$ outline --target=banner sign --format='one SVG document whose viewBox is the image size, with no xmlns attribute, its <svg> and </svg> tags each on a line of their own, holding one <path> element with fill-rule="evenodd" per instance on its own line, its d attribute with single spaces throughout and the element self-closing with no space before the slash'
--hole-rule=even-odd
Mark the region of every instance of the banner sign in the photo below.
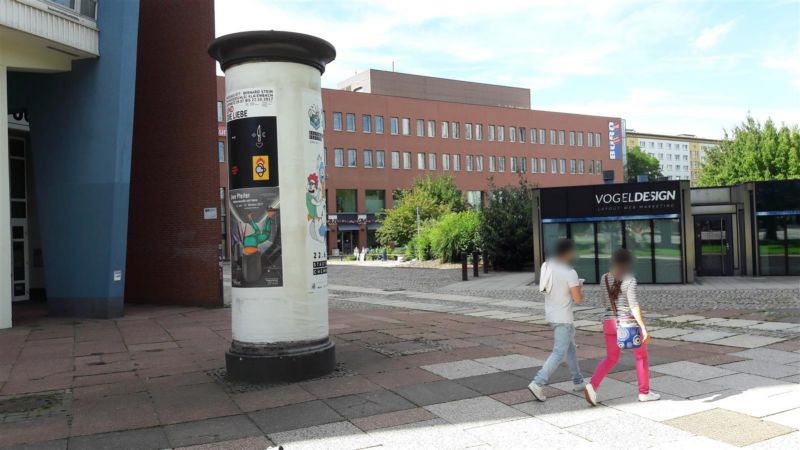
<svg viewBox="0 0 800 450">
<path fill-rule="evenodd" d="M 608 123 L 609 156 L 611 160 L 622 160 L 622 136 L 620 122 L 610 121 Z"/>
<path fill-rule="evenodd" d="M 283 285 L 280 214 L 280 187 L 279 180 L 277 124 L 275 112 L 275 98 L 273 89 L 246 89 L 232 92 L 226 96 L 226 111 L 229 159 L 229 174 L 232 247 L 231 257 L 232 267 L 232 286 L 239 288 L 253 288 L 278 287 Z"/>
<path fill-rule="evenodd" d="M 562 188 L 551 188 L 541 189 L 541 215 L 543 219 L 599 220 L 617 216 L 643 216 L 681 214 L 681 202 L 680 181 L 666 181 L 664 182 L 599 185 Z"/>
</svg>

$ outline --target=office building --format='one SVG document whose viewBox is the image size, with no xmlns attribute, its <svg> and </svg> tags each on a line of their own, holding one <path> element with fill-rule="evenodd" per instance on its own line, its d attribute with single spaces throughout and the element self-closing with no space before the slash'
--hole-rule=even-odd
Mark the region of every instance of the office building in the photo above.
<svg viewBox="0 0 800 450">
<path fill-rule="evenodd" d="M 669 180 L 689 180 L 691 185 L 695 186 L 699 176 L 701 167 L 705 160 L 705 152 L 711 147 L 719 146 L 720 140 L 700 138 L 694 135 L 689 134 L 667 135 L 638 132 L 629 128 L 626 132 L 626 148 L 632 148 L 638 146 L 642 151 L 655 157 L 659 161 L 662 174 Z"/>
</svg>

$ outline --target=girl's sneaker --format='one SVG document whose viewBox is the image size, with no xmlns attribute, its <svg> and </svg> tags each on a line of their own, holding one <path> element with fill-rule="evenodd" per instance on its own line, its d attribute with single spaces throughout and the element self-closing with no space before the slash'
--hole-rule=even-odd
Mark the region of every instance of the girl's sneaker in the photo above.
<svg viewBox="0 0 800 450">
<path fill-rule="evenodd" d="M 547 399 L 543 392 L 543 387 L 539 385 L 534 382 L 531 382 L 528 386 L 528 388 L 536 399 L 537 400 L 541 402 L 543 402 Z"/>
<path fill-rule="evenodd" d="M 638 396 L 639 401 L 641 402 L 656 401 L 660 399 L 660 394 L 651 391 L 646 394 L 641 394 L 641 392 Z"/>
<path fill-rule="evenodd" d="M 587 383 L 584 389 L 584 396 L 588 403 L 592 406 L 597 406 L 597 394 L 594 388 L 591 383 Z"/>
</svg>

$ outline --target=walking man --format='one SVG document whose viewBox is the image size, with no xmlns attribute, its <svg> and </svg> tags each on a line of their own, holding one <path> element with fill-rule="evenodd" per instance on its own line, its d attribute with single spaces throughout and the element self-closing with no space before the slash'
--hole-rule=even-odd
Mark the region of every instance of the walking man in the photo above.
<svg viewBox="0 0 800 450">
<path fill-rule="evenodd" d="M 545 318 L 552 328 L 554 333 L 554 340 L 553 351 L 528 387 L 536 399 L 540 401 L 546 400 L 543 390 L 551 375 L 565 358 L 572 377 L 575 392 L 584 391 L 584 380 L 579 367 L 576 351 L 575 338 L 575 329 L 573 323 L 573 303 L 580 305 L 583 299 L 582 288 L 583 280 L 578 278 L 578 273 L 571 267 L 575 256 L 575 243 L 570 239 L 559 239 L 555 246 L 555 257 L 550 259 L 542 265 L 540 272 L 540 291 L 545 292 Z"/>
</svg>

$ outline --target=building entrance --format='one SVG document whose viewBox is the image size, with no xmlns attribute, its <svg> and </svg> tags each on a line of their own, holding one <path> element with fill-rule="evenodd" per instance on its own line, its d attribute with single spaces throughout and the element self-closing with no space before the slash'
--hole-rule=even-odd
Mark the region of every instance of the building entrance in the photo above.
<svg viewBox="0 0 800 450">
<path fill-rule="evenodd" d="M 26 169 L 27 146 L 24 138 L 16 136 L 9 136 L 9 170 L 11 215 L 12 281 L 12 301 L 28 300 L 30 296 L 30 273 L 29 256 L 27 199 L 28 200 Z"/>
<path fill-rule="evenodd" d="M 338 236 L 337 243 L 337 247 L 339 250 L 341 255 L 352 255 L 355 247 L 358 243 L 358 231 L 339 231 Z"/>
<path fill-rule="evenodd" d="M 695 223 L 695 244 L 697 272 L 699 276 L 733 276 L 733 235 L 731 215 L 696 215 L 694 219 Z"/>
</svg>

